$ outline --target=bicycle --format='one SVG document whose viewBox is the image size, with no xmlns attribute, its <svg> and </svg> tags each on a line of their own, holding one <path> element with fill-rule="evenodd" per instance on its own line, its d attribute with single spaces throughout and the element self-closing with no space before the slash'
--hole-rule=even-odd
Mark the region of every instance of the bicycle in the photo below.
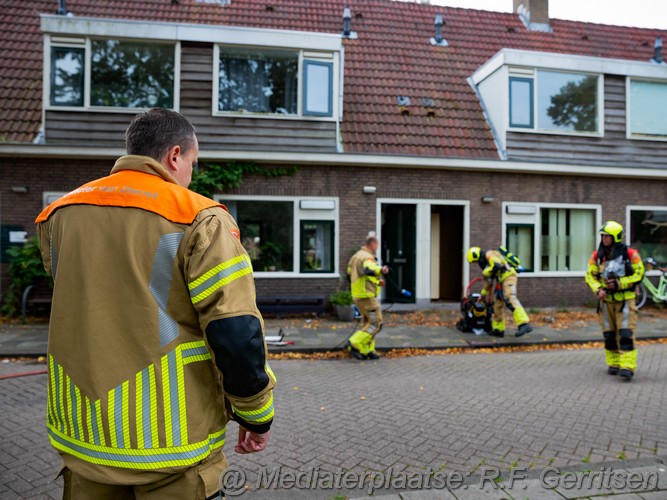
<svg viewBox="0 0 667 500">
<path fill-rule="evenodd" d="M 650 297 L 655 304 L 667 304 L 667 268 L 659 266 L 657 262 L 653 258 L 649 257 L 649 258 L 644 259 L 644 263 L 650 265 L 655 269 L 662 271 L 657 287 L 650 281 L 646 275 L 643 278 L 636 288 L 636 305 L 637 309 L 642 308 Z"/>
</svg>

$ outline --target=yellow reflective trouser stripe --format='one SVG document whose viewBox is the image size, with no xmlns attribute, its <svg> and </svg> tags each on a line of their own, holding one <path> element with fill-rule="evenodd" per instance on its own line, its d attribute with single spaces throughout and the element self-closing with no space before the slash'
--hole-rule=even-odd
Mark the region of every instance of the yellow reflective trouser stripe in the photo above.
<svg viewBox="0 0 667 500">
<path fill-rule="evenodd" d="M 637 350 L 635 349 L 631 351 L 623 351 L 619 354 L 620 368 L 623 368 L 635 371 L 637 366 Z"/>
<path fill-rule="evenodd" d="M 194 304 L 204 299 L 220 288 L 245 275 L 252 273 L 252 266 L 248 255 L 239 255 L 214 267 L 192 282 L 188 286 L 192 303 Z"/>
<path fill-rule="evenodd" d="M 74 439 L 49 425 L 48 432 L 51 443 L 57 449 L 92 463 L 103 465 L 146 470 L 179 466 L 187 466 L 199 462 L 209 455 L 211 451 L 224 445 L 225 439 L 225 428 L 209 435 L 207 439 L 196 443 L 175 447 L 156 449 L 141 449 L 119 448 L 95 445 Z"/>
<path fill-rule="evenodd" d="M 247 411 L 240 410 L 233 406 L 234 411 L 242 418 L 246 421 L 250 423 L 257 423 L 257 424 L 266 422 L 272 419 L 274 415 L 273 398 L 272 391 L 268 402 L 262 407 L 260 409 Z"/>
<path fill-rule="evenodd" d="M 191 464 L 204 457 L 214 448 L 221 446 L 220 439 L 225 439 L 222 434 L 209 436 L 209 440 L 189 445 L 186 408 L 184 364 L 212 359 L 204 340 L 179 345 L 160 359 L 160 369 L 162 412 L 158 411 L 158 388 L 155 364 L 150 365 L 134 376 L 109 391 L 105 398 L 92 401 L 82 394 L 80 390 L 50 354 L 49 361 L 50 374 L 47 415 L 49 431 L 55 447 L 95 463 L 106 463 L 113 466 L 114 460 L 107 457 L 114 455 L 120 462 L 125 453 L 144 457 L 140 461 L 155 464 L 164 462 L 155 457 L 167 456 L 180 464 Z M 164 447 L 160 447 L 158 414 L 164 415 Z M 146 468 L 150 466 L 122 463 L 116 466 Z M 103 450 L 101 456 L 93 453 L 86 458 L 88 451 Z M 136 437 L 136 448 L 132 448 L 132 432 Z M 132 387 L 136 395 L 131 402 Z M 105 434 L 105 425 L 108 430 L 108 438 Z"/>
<path fill-rule="evenodd" d="M 619 367 L 620 361 L 620 355 L 618 352 L 607 350 L 605 350 L 605 354 L 607 365 L 610 366 Z"/>
</svg>

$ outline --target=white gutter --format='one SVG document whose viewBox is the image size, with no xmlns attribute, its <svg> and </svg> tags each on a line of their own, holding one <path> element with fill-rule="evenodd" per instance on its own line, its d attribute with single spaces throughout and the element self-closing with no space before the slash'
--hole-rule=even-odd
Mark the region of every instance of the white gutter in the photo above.
<svg viewBox="0 0 667 500">
<path fill-rule="evenodd" d="M 380 168 L 422 168 L 439 170 L 558 175 L 595 176 L 625 178 L 649 178 L 657 180 L 667 180 L 667 169 L 663 168 L 600 166 L 503 160 L 429 157 L 400 155 L 342 154 L 336 153 L 301 153 L 287 152 L 208 150 L 200 150 L 199 159 L 204 162 L 219 161 L 251 161 L 266 164 L 317 165 L 346 166 Z M 0 144 L 0 157 L 64 158 L 73 159 L 98 159 L 113 160 L 125 154 L 125 150 L 120 148 L 81 147 L 73 149 L 69 146 L 54 146 L 11 144 Z"/>
</svg>

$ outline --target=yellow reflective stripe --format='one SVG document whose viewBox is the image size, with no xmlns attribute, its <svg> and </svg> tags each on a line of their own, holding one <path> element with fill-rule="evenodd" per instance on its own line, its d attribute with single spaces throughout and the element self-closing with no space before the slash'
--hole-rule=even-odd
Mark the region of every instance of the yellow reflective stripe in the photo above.
<svg viewBox="0 0 667 500">
<path fill-rule="evenodd" d="M 95 411 L 95 420 L 93 423 L 94 429 L 97 433 L 98 439 L 100 444 L 103 442 L 107 443 L 103 428 L 102 412 L 101 407 L 101 400 L 97 399 L 93 404 Z"/>
<path fill-rule="evenodd" d="M 75 410 L 76 414 L 76 422 L 77 430 L 81 440 L 84 436 L 84 425 L 82 413 L 82 408 L 83 404 L 82 397 L 80 390 L 75 384 L 72 384 L 75 394 L 75 399 L 74 403 L 76 406 Z"/>
<path fill-rule="evenodd" d="M 117 432 L 115 421 L 115 390 L 108 391 L 107 399 L 108 421 L 110 438 L 112 447 L 116 448 L 118 447 Z"/>
<path fill-rule="evenodd" d="M 245 420 L 250 423 L 263 423 L 268 421 L 272 419 L 274 415 L 273 400 L 273 396 L 272 391 L 268 401 L 264 406 L 259 409 L 246 411 L 237 409 L 236 407 L 232 406 L 235 412 Z"/>
<path fill-rule="evenodd" d="M 56 382 L 58 365 L 55 364 L 53 357 L 49 354 L 49 373 L 50 391 L 49 397 L 50 413 L 52 418 L 53 424 L 62 429 L 62 422 L 59 413 L 60 408 L 59 401 L 57 398 L 57 387 Z"/>
<path fill-rule="evenodd" d="M 150 418 L 150 429 L 152 446 L 156 448 L 159 446 L 158 427 L 158 414 L 157 410 L 158 406 L 157 401 L 157 393 L 155 369 L 155 365 L 150 365 L 148 368 L 149 386 Z"/>
<path fill-rule="evenodd" d="M 129 381 L 125 381 L 121 386 L 122 396 L 121 395 L 122 401 L 122 423 L 123 443 L 123 447 L 130 447 L 130 433 L 129 410 Z"/>
<path fill-rule="evenodd" d="M 252 273 L 252 266 L 248 255 L 240 255 L 218 265 L 204 274 L 189 284 L 188 287 L 191 293 L 191 301 L 194 304 L 204 299 L 220 288 L 245 275 Z M 200 291 L 193 291 L 208 280 L 216 276 L 220 274 L 219 279 L 215 280 L 211 280 L 211 284 Z M 235 266 L 239 269 L 233 272 L 229 272 L 229 269 Z"/>
<path fill-rule="evenodd" d="M 92 416 L 91 403 L 89 398 L 85 397 L 86 415 L 87 433 L 88 439 L 87 437 L 87 442 L 94 442 L 93 431 L 93 420 Z"/>
<path fill-rule="evenodd" d="M 176 357 L 176 370 L 178 394 L 178 406 L 180 426 L 180 438 L 179 445 L 181 445 L 188 442 L 188 429 L 186 409 L 186 404 L 185 387 L 183 366 L 182 357 L 182 346 L 180 346 Z"/>
<path fill-rule="evenodd" d="M 173 447 L 172 418 L 171 403 L 169 397 L 170 393 L 169 360 L 167 355 L 164 355 L 161 360 L 162 391 L 163 407 L 165 424 L 166 446 Z"/>
<path fill-rule="evenodd" d="M 69 389 L 71 381 L 69 376 L 65 374 L 63 388 L 62 386 L 63 391 L 62 393 L 63 397 L 67 402 L 65 408 L 65 416 L 67 428 L 67 434 L 71 436 L 74 431 L 74 427 L 71 425 L 73 416 L 71 396 L 69 392 Z"/>
<path fill-rule="evenodd" d="M 135 426 L 137 441 L 137 448 L 145 448 L 144 439 L 144 432 L 143 428 L 144 424 L 143 391 L 143 371 L 136 373 L 135 380 Z"/>
<path fill-rule="evenodd" d="M 71 438 L 50 425 L 48 431 L 51 443 L 57 449 L 91 463 L 110 466 L 144 470 L 192 465 L 199 462 L 208 456 L 210 452 L 223 446 L 225 442 L 225 428 L 208 435 L 206 439 L 199 442 L 177 447 L 150 449 L 133 449 L 117 448 L 95 445 Z"/>
</svg>

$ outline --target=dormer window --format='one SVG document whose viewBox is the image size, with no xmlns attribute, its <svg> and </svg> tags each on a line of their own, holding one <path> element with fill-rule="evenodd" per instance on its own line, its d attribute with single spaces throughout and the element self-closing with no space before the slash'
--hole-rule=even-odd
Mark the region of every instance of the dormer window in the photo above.
<svg viewBox="0 0 667 500">
<path fill-rule="evenodd" d="M 156 107 L 175 108 L 175 67 L 177 44 L 171 43 L 144 42 L 116 39 L 50 37 L 50 69 L 48 82 L 49 94 L 48 106 L 52 107 L 76 109 L 104 108 L 145 109 Z"/>
<path fill-rule="evenodd" d="M 667 82 L 636 79 L 628 78 L 628 89 L 627 97 L 628 101 L 628 136 L 633 139 L 667 140 Z"/>
<path fill-rule="evenodd" d="M 526 130 L 549 133 L 588 134 L 600 134 L 600 115 L 601 77 L 596 75 L 536 69 L 510 68 L 509 73 L 509 127 L 517 131 Z"/>
<path fill-rule="evenodd" d="M 217 114 L 271 115 L 286 117 L 316 117 L 333 118 L 334 72 L 334 53 L 270 48 L 215 46 L 216 58 L 214 81 L 218 85 L 214 90 L 214 101 L 217 105 L 213 112 Z"/>
</svg>

